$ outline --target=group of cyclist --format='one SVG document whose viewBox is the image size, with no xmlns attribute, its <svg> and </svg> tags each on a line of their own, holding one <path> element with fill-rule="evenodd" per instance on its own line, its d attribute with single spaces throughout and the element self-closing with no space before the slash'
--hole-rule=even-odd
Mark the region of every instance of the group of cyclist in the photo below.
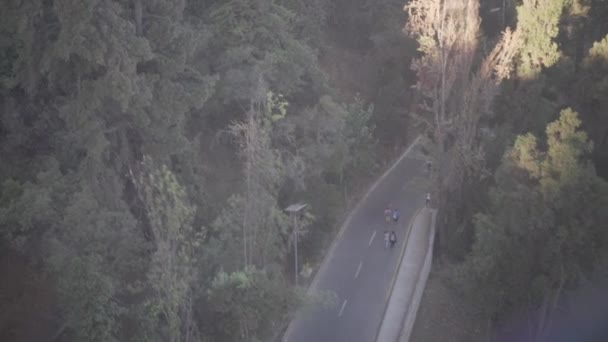
<svg viewBox="0 0 608 342">
<path fill-rule="evenodd" d="M 390 227 L 391 221 L 396 225 L 399 219 L 399 211 L 393 208 L 390 203 L 384 210 L 384 214 L 386 225 Z M 384 238 L 385 248 L 391 247 L 391 249 L 395 245 L 397 240 L 395 231 L 393 229 L 389 234 L 389 230 L 384 230 Z M 429 160 L 427 160 L 426 165 L 427 171 L 430 177 L 432 170 L 432 162 Z M 425 206 L 429 207 L 431 200 L 430 193 L 426 193 Z"/>
<path fill-rule="evenodd" d="M 384 213 L 386 223 L 389 224 L 391 223 L 391 219 L 396 225 L 399 219 L 399 212 L 397 209 L 393 209 L 390 204 L 389 204 L 385 210 Z M 395 231 L 393 229 L 389 234 L 388 230 L 385 230 L 384 235 L 385 248 L 392 247 L 395 245 L 397 240 Z"/>
<path fill-rule="evenodd" d="M 385 220 L 387 224 L 390 224 L 391 220 L 397 223 L 399 219 L 399 212 L 397 209 L 393 209 L 391 205 L 389 204 L 385 210 L 384 212 Z"/>
<path fill-rule="evenodd" d="M 386 225 L 390 227 L 391 221 L 396 225 L 398 222 L 400 216 L 398 210 L 393 208 L 390 204 L 384 209 L 384 214 Z M 385 248 L 392 247 L 395 245 L 397 240 L 395 231 L 393 229 L 389 234 L 389 230 L 384 230 L 384 236 Z M 425 204 L 428 207 L 431 201 L 430 193 L 426 193 Z"/>
</svg>

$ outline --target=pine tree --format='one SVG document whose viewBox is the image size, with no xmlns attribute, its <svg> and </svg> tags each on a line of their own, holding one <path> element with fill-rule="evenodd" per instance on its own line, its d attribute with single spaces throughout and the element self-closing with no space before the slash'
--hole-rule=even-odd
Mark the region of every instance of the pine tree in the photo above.
<svg viewBox="0 0 608 342">
<path fill-rule="evenodd" d="M 495 174 L 497 185 L 490 193 L 491 203 L 486 212 L 477 214 L 475 218 L 476 240 L 471 254 L 465 264 L 465 268 L 473 278 L 471 283 L 477 296 L 484 302 L 490 317 L 503 317 L 518 308 L 525 308 L 534 314 L 532 338 L 542 340 L 552 328 L 552 319 L 561 300 L 567 290 L 577 287 L 580 280 L 593 271 L 604 252 L 601 246 L 608 242 L 608 236 L 601 227 L 607 215 L 603 209 L 608 202 L 608 183 L 598 177 L 588 159 L 592 145 L 585 133 L 579 130 L 581 123 L 576 112 L 566 109 L 561 112 L 560 118 L 546 127 L 546 142 L 541 142 L 531 134 L 519 136 L 510 150 L 506 153 L 502 164 Z M 547 149 L 540 148 L 546 143 Z"/>
<path fill-rule="evenodd" d="M 521 5 L 517 8 L 517 26 L 520 33 L 523 44 L 519 56 L 520 60 L 517 71 L 519 77 L 526 79 L 532 79 L 538 76 L 542 67 L 549 67 L 556 63 L 560 56 L 558 46 L 555 40 L 559 32 L 558 24 L 561 16 L 564 5 L 564 0 L 524 0 Z"/>
</svg>

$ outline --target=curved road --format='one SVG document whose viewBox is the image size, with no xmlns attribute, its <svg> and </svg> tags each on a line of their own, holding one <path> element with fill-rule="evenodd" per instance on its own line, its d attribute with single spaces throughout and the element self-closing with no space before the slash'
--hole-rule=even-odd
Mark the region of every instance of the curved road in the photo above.
<svg viewBox="0 0 608 342">
<path fill-rule="evenodd" d="M 298 313 L 289 326 L 283 338 L 283 342 L 373 342 L 378 331 L 386 305 L 392 279 L 398 265 L 407 230 L 417 210 L 424 206 L 425 183 L 424 160 L 418 149 L 417 139 L 398 161 L 377 182 L 372 189 L 362 200 L 343 226 L 310 288 L 308 292 L 313 293 L 317 290 L 330 290 L 336 293 L 338 297 L 337 307 L 329 309 L 319 309 Z M 383 233 L 387 226 L 384 222 L 383 212 L 388 202 L 400 211 L 400 219 L 397 225 L 390 228 L 396 231 L 398 242 L 394 248 L 384 249 Z"/>
</svg>

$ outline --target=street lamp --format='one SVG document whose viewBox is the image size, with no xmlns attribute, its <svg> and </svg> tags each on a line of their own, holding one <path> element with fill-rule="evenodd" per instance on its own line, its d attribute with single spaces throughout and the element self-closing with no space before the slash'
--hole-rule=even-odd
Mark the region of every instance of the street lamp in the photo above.
<svg viewBox="0 0 608 342">
<path fill-rule="evenodd" d="M 296 287 L 298 284 L 298 233 L 297 218 L 297 214 L 308 205 L 305 203 L 299 203 L 293 204 L 288 206 L 285 210 L 287 212 L 293 217 L 293 222 L 294 228 L 293 226 L 294 238 L 294 249 L 295 277 L 295 281 Z"/>
</svg>

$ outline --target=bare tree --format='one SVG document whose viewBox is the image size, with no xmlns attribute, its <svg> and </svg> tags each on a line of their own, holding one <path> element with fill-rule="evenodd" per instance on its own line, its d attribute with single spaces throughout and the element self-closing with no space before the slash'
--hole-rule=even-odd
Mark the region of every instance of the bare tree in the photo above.
<svg viewBox="0 0 608 342">
<path fill-rule="evenodd" d="M 424 121 L 432 131 L 437 145 L 437 155 L 439 171 L 439 182 L 444 180 L 442 163 L 447 147 L 448 132 L 454 124 L 457 113 L 453 108 L 448 108 L 451 99 L 456 99 L 462 92 L 463 86 L 467 83 L 476 49 L 477 43 L 477 33 L 479 26 L 479 18 L 476 14 L 478 3 L 474 0 L 414 0 L 404 7 L 410 17 L 404 30 L 418 40 L 422 56 L 412 62 L 412 69 L 417 73 L 418 81 L 415 87 L 423 97 L 421 108 L 424 113 L 413 113 L 415 117 Z M 431 113 L 431 119 L 426 118 L 425 113 Z M 454 87 L 458 82 L 459 88 Z"/>
<path fill-rule="evenodd" d="M 275 192 L 282 175 L 282 167 L 279 154 L 271 145 L 271 134 L 273 122 L 285 116 L 286 103 L 270 92 L 263 95 L 261 100 L 251 100 L 246 120 L 232 123 L 230 127 L 230 133 L 237 138 L 240 148 L 240 153 L 244 163 L 243 173 L 245 182 L 244 198 L 240 225 L 242 231 L 244 268 L 255 263 L 261 266 L 265 265 L 267 255 L 273 239 L 278 233 L 271 230 L 276 226 L 272 220 L 282 215 L 275 210 L 276 204 Z"/>
<path fill-rule="evenodd" d="M 476 175 L 482 173 L 484 158 L 482 148 L 478 141 L 479 123 L 481 118 L 485 115 L 491 115 L 493 99 L 498 95 L 501 81 L 508 77 L 512 71 L 511 62 L 518 51 L 519 42 L 517 34 L 508 29 L 503 33 L 501 38 L 494 48 L 483 60 L 477 71 L 472 75 L 463 91 L 461 107 L 457 109 L 456 123 L 453 128 L 455 139 L 454 149 L 455 155 L 449 168 L 454 171 L 446 183 L 450 186 L 447 190 L 457 190 L 459 183 L 461 185 L 467 169 Z"/>
<path fill-rule="evenodd" d="M 447 192 L 460 193 L 466 170 L 481 171 L 483 163 L 483 152 L 477 143 L 480 117 L 490 112 L 491 104 L 499 89 L 500 81 L 509 76 L 511 69 L 511 62 L 518 50 L 519 43 L 516 35 L 507 29 L 493 50 L 477 66 L 475 62 L 479 55 L 478 42 L 480 19 L 478 14 L 479 6 L 478 0 L 413 0 L 404 8 L 409 17 L 404 31 L 417 39 L 422 56 L 412 62 L 412 68 L 417 74 L 418 80 L 415 86 L 422 98 L 421 112 L 411 114 L 414 118 L 426 123 L 428 128 L 433 134 L 436 145 L 437 171 L 434 175 L 436 198 L 439 206 L 444 206 Z"/>
</svg>

